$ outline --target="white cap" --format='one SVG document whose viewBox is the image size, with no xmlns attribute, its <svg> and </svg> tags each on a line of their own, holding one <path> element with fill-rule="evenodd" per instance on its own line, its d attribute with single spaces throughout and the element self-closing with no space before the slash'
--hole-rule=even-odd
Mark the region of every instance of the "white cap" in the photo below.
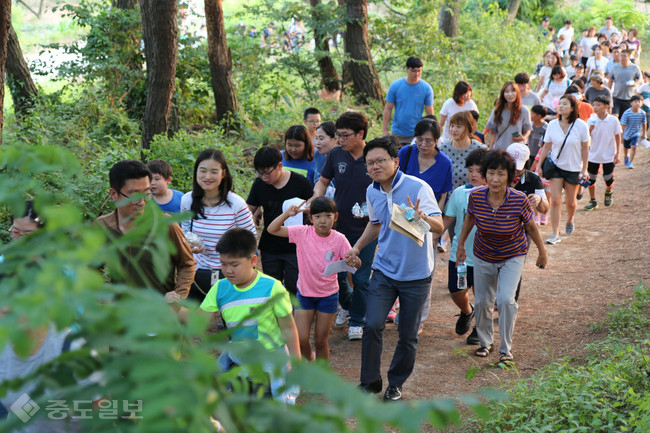
<svg viewBox="0 0 650 433">
<path fill-rule="evenodd" d="M 526 144 L 520 142 L 516 142 L 511 144 L 507 149 L 507 151 L 514 159 L 516 163 L 516 170 L 523 170 L 530 156 L 530 150 Z"/>
</svg>

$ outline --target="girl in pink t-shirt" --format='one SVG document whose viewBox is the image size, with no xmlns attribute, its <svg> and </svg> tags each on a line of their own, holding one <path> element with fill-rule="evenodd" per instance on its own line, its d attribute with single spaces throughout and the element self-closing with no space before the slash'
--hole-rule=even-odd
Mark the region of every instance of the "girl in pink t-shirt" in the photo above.
<svg viewBox="0 0 650 433">
<path fill-rule="evenodd" d="M 302 357 L 313 361 L 313 350 L 309 339 L 312 325 L 315 316 L 315 329 L 314 336 L 316 358 L 329 359 L 329 350 L 328 339 L 332 323 L 337 312 L 338 296 L 339 290 L 336 271 L 325 277 L 326 267 L 330 264 L 342 260 L 351 247 L 346 237 L 332 228 L 338 217 L 336 206 L 332 198 L 318 197 L 311 202 L 309 209 L 303 208 L 304 202 L 299 206 L 292 205 L 266 228 L 270 234 L 281 237 L 288 237 L 290 242 L 295 244 L 299 269 L 297 297 L 301 308 L 295 310 L 294 317 L 298 331 Z M 308 218 L 312 225 L 295 225 L 287 227 L 283 225 L 286 219 L 309 210 Z"/>
</svg>

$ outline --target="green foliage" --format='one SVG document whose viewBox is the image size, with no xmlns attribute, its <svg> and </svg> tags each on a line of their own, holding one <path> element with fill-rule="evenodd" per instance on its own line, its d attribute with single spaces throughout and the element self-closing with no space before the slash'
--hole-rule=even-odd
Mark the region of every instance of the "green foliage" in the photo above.
<svg viewBox="0 0 650 433">
<path fill-rule="evenodd" d="M 58 69 L 59 76 L 68 80 L 83 79 L 86 86 L 96 86 L 95 91 L 104 93 L 110 107 L 114 108 L 120 105 L 131 108 L 143 105 L 146 80 L 143 68 L 144 58 L 140 43 L 142 34 L 139 9 L 126 10 L 109 6 L 109 2 L 100 2 L 83 0 L 77 5 L 65 4 L 62 8 L 64 15 L 70 17 L 81 27 L 88 28 L 88 33 L 80 40 L 68 45 L 51 44 L 50 48 L 63 49 L 65 53 L 71 56 L 72 60 L 63 63 Z"/>
<path fill-rule="evenodd" d="M 287 406 L 249 391 L 257 384 L 266 383 L 265 367 L 278 373 L 287 363 L 286 355 L 269 352 L 257 344 L 228 345 L 245 363 L 225 374 L 217 366 L 214 355 L 226 348 L 229 331 L 214 334 L 205 332 L 208 318 L 195 312 L 197 305 L 190 303 L 186 322 L 182 324 L 155 289 L 108 282 L 98 268 L 103 262 L 110 276 L 124 274 L 118 255 L 127 249 L 138 249 L 144 244 L 160 259 L 155 267 L 159 275 L 165 275 L 169 268 L 167 261 L 171 246 L 166 235 L 168 225 L 176 222 L 163 216 L 152 202 L 148 202 L 144 213 L 133 222 L 134 229 L 117 239 L 110 237 L 100 228 L 83 221 L 82 213 L 75 204 L 56 205 L 62 198 L 39 180 L 43 174 L 61 177 L 63 185 L 70 184 L 79 173 L 76 156 L 58 147 L 39 147 L 20 145 L 4 145 L 0 150 L 0 202 L 7 203 L 14 213 L 20 213 L 24 196 L 36 195 L 36 208 L 46 221 L 44 228 L 0 248 L 5 260 L 0 265 L 0 295 L 9 307 L 0 317 L 0 348 L 9 343 L 22 355 L 29 353 L 32 343 L 31 332 L 51 325 L 60 330 L 72 325 L 85 341 L 79 349 L 73 349 L 41 367 L 27 378 L 0 383 L 0 396 L 8 389 L 17 389 L 30 380 L 35 385 L 29 395 L 43 408 L 53 393 L 70 407 L 73 400 L 94 400 L 99 396 L 105 399 L 131 402 L 142 401 L 142 419 L 101 419 L 95 411 L 90 420 L 84 422 L 86 431 L 105 432 L 213 432 L 210 417 L 218 419 L 228 432 L 303 432 L 306 425 L 314 432 L 353 431 L 375 432 L 389 426 L 404 432 L 418 432 L 424 422 L 440 428 L 459 423 L 460 416 L 453 401 L 417 401 L 387 405 L 347 383 L 323 365 L 297 362 L 287 377 L 288 385 L 299 385 L 305 394 L 298 406 Z M 487 414 L 484 403 L 494 397 L 485 393 L 482 398 L 464 396 L 462 401 L 480 416 Z M 4 425 L 9 430 L 24 425 L 14 417 Z M 41 409 L 33 419 L 45 417 L 49 412 Z M 248 380 L 242 380 L 237 376 L 245 370 Z"/>
<path fill-rule="evenodd" d="M 493 411 L 494 417 L 487 421 L 477 421 L 473 424 L 479 431 L 510 432 L 610 432 L 622 431 L 645 432 L 650 424 L 648 413 L 650 406 L 650 337 L 650 289 L 640 286 L 635 289 L 634 298 L 629 304 L 611 310 L 607 325 L 610 334 L 606 340 L 592 343 L 586 348 L 587 356 L 584 364 L 568 358 L 546 367 L 527 380 L 514 382 L 508 391 L 510 399 L 496 404 Z"/>
<path fill-rule="evenodd" d="M 185 192 L 192 191 L 193 168 L 196 158 L 201 151 L 210 148 L 220 149 L 224 154 L 233 178 L 233 190 L 240 195 L 246 197 L 256 175 L 253 168 L 252 158 L 246 158 L 243 146 L 232 137 L 225 136 L 221 130 L 214 130 L 205 130 L 198 134 L 193 134 L 183 131 L 176 133 L 172 139 L 162 135 L 157 136 L 151 144 L 151 149 L 145 153 L 148 160 L 157 159 L 162 159 L 171 164 L 173 171 L 173 181 L 171 186 L 175 189 Z"/>
<path fill-rule="evenodd" d="M 481 123 L 485 122 L 493 106 L 494 100 L 504 82 L 513 80 L 515 74 L 524 71 L 532 72 L 543 49 L 543 43 L 537 38 L 535 29 L 530 25 L 517 21 L 511 25 L 504 25 L 507 14 L 494 4 L 490 5 L 487 10 L 479 9 L 459 15 L 459 37 L 447 38 L 430 22 L 437 22 L 438 8 L 431 2 L 418 2 L 419 6 L 409 9 L 405 18 L 398 20 L 392 16 L 379 16 L 372 19 L 371 25 L 377 37 L 372 39 L 376 62 L 390 81 L 396 77 L 395 71 L 402 75 L 406 58 L 411 55 L 419 56 L 424 62 L 423 79 L 427 80 L 434 89 L 436 113 L 447 98 L 452 96 L 454 86 L 458 80 L 467 80 L 473 87 L 473 97 L 482 114 Z"/>
<path fill-rule="evenodd" d="M 605 17 L 612 16 L 614 21 L 614 25 L 620 30 L 634 28 L 642 29 L 650 23 L 648 14 L 641 11 L 637 8 L 633 0 L 614 0 L 610 2 L 603 0 L 581 0 L 577 6 L 569 8 L 558 8 L 556 12 L 551 16 L 551 23 L 559 29 L 562 26 L 565 19 L 571 19 L 576 30 L 576 41 L 580 36 L 578 32 L 591 26 L 596 26 L 597 31 L 604 25 Z"/>
</svg>

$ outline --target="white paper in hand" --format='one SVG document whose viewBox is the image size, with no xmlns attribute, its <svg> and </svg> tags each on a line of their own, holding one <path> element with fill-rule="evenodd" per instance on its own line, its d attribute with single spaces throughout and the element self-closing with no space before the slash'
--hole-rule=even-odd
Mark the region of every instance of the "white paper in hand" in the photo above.
<svg viewBox="0 0 650 433">
<path fill-rule="evenodd" d="M 324 271 L 324 276 L 328 276 L 336 273 L 343 272 L 349 272 L 353 274 L 358 270 L 354 267 L 350 266 L 343 260 L 338 260 L 340 261 L 333 262 L 327 265 Z"/>
<path fill-rule="evenodd" d="M 650 148 L 650 141 L 646 139 L 642 139 L 644 140 L 641 140 L 641 145 L 645 147 L 646 148 Z"/>
</svg>

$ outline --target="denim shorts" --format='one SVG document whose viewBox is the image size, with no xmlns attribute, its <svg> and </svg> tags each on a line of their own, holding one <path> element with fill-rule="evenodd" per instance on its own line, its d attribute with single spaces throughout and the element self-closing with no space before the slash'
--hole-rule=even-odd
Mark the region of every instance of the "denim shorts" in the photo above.
<svg viewBox="0 0 650 433">
<path fill-rule="evenodd" d="M 636 135 L 628 139 L 624 139 L 623 142 L 623 146 L 625 149 L 629 149 L 633 147 L 637 147 L 638 144 L 640 140 L 640 135 Z"/>
<path fill-rule="evenodd" d="M 448 288 L 450 293 L 455 293 L 460 291 L 457 286 L 457 263 L 453 261 L 449 260 L 448 263 Z M 474 277 L 473 272 L 474 268 L 471 266 L 467 266 L 467 287 L 469 288 L 474 286 Z"/>
<path fill-rule="evenodd" d="M 338 292 L 328 296 L 324 297 L 306 297 L 301 295 L 299 289 L 296 295 L 302 310 L 316 310 L 323 313 L 336 313 L 338 310 Z"/>
</svg>

